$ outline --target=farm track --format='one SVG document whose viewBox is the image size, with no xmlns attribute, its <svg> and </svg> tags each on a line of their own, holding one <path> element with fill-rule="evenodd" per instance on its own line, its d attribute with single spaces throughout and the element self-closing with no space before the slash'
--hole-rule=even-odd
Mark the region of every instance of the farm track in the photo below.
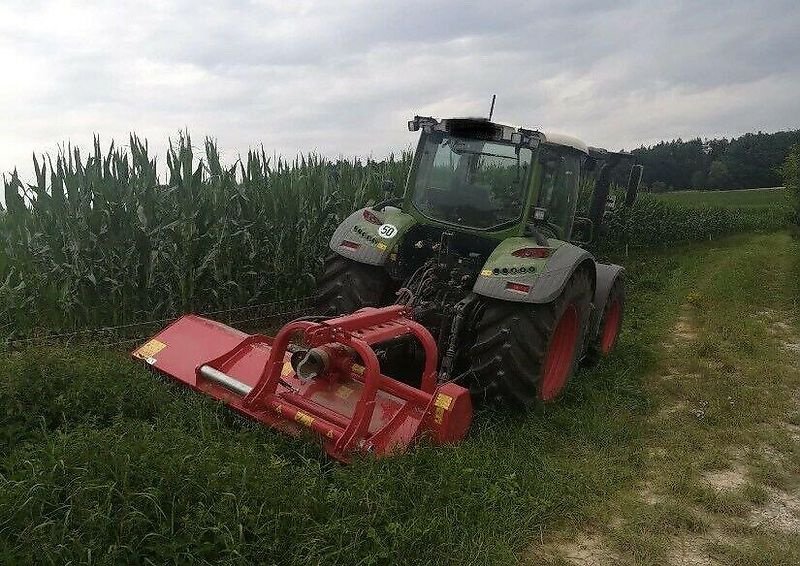
<svg viewBox="0 0 800 566">
<path fill-rule="evenodd" d="M 596 368 L 580 373 L 562 401 L 525 416 L 479 413 L 471 437 L 454 448 L 419 447 L 407 456 L 383 461 L 358 461 L 345 468 L 327 461 L 314 444 L 284 438 L 240 419 L 211 402 L 147 374 L 120 353 L 80 346 L 34 348 L 0 356 L 0 562 L 86 563 L 367 564 L 793 564 L 798 562 L 797 502 L 800 471 L 800 307 L 800 247 L 785 234 L 748 235 L 628 258 L 631 305 L 617 354 Z"/>
<path fill-rule="evenodd" d="M 588 521 L 566 525 L 531 547 L 530 563 L 597 565 L 618 564 L 722 565 L 733 564 L 800 564 L 800 330 L 798 304 L 798 246 L 785 237 L 761 236 L 751 238 L 740 246 L 708 250 L 659 353 L 659 365 L 644 382 L 654 408 L 645 420 L 642 442 L 643 460 L 640 480 L 614 496 Z"/>
</svg>

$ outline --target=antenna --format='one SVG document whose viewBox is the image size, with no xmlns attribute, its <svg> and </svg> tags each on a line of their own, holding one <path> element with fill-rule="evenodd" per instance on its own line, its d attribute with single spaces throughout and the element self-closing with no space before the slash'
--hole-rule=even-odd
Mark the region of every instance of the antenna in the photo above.
<svg viewBox="0 0 800 566">
<path fill-rule="evenodd" d="M 488 120 L 491 121 L 492 119 L 496 98 L 496 94 L 493 94 L 491 104 Z"/>
</svg>

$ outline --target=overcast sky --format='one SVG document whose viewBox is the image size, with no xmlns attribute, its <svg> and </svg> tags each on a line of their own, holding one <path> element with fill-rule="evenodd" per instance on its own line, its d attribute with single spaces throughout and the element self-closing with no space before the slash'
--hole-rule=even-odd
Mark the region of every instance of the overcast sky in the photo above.
<svg viewBox="0 0 800 566">
<path fill-rule="evenodd" d="M 486 115 L 492 93 L 498 93 L 496 120 L 574 134 L 590 143 L 620 150 L 674 137 L 717 136 L 800 127 L 800 1 L 784 1 L 627 2 L 594 0 L 570 2 L 340 1 L 179 1 L 91 2 L 4 0 L 0 1 L 0 171 L 30 168 L 30 153 L 54 151 L 63 140 L 88 146 L 95 131 L 106 142 L 113 138 L 124 143 L 130 130 L 145 136 L 159 151 L 179 129 L 188 128 L 198 143 L 204 135 L 215 136 L 228 160 L 262 142 L 268 150 L 289 155 L 313 149 L 328 155 L 382 155 L 411 146 L 417 136 L 406 131 L 406 120 L 413 115 Z"/>
</svg>

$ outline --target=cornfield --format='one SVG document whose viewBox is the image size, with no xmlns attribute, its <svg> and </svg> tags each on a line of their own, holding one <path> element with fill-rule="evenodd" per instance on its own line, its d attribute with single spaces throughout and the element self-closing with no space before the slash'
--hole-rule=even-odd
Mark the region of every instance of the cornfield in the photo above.
<svg viewBox="0 0 800 566">
<path fill-rule="evenodd" d="M 170 143 L 163 179 L 145 141 L 131 135 L 128 147 L 111 146 L 105 152 L 96 138 L 92 152 L 84 158 L 79 148 L 65 147 L 54 158 L 34 159 L 35 183 L 25 185 L 16 173 L 4 178 L 6 210 L 0 209 L 0 336 L 24 336 L 44 329 L 53 332 L 170 318 L 185 311 L 202 312 L 240 308 L 309 295 L 328 251 L 327 241 L 337 224 L 354 209 L 384 197 L 384 181 L 391 180 L 400 194 L 412 160 L 411 151 L 382 160 L 329 160 L 314 153 L 289 160 L 256 149 L 229 165 L 221 164 L 216 144 L 208 138 L 198 152 L 187 133 Z M 718 237 L 734 232 L 785 227 L 788 209 L 779 205 L 750 210 L 718 207 L 688 207 L 643 195 L 632 209 L 612 212 L 606 224 L 605 250 L 610 251 L 626 246 L 659 246 Z M 582 183 L 580 202 L 585 209 L 591 190 L 591 178 Z"/>
<path fill-rule="evenodd" d="M 792 146 L 791 152 L 787 156 L 781 169 L 781 173 L 785 185 L 790 192 L 793 208 L 792 221 L 794 234 L 797 235 L 800 230 L 800 144 Z"/>
<path fill-rule="evenodd" d="M 146 142 L 132 135 L 127 148 L 110 147 L 105 153 L 96 137 L 92 154 L 84 158 L 79 148 L 66 147 L 53 159 L 34 160 L 35 184 L 24 185 L 16 173 L 4 178 L 6 209 L 0 216 L 0 333 L 11 335 L 35 328 L 58 330 L 166 318 L 185 311 L 203 312 L 296 297 L 310 292 L 327 250 L 327 239 L 337 224 L 354 209 L 382 196 L 383 182 L 389 179 L 402 188 L 410 163 L 410 152 L 381 161 L 329 160 L 313 153 L 290 160 L 253 150 L 231 165 L 222 165 L 216 144 L 208 138 L 199 153 L 187 133 L 169 144 L 166 175 L 163 181 Z"/>
<path fill-rule="evenodd" d="M 641 194 L 632 208 L 622 208 L 607 216 L 603 244 L 606 249 L 612 250 L 627 247 L 663 247 L 677 244 L 715 239 L 734 233 L 778 230 L 786 227 L 789 220 L 789 210 L 785 203 L 778 201 L 774 205 L 761 207 L 689 206 L 657 199 L 647 194 Z"/>
</svg>

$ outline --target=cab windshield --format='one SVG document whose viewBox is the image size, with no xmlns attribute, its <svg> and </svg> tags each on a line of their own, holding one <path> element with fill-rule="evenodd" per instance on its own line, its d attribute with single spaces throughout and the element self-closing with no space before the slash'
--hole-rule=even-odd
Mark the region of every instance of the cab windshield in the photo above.
<svg viewBox="0 0 800 566">
<path fill-rule="evenodd" d="M 500 142 L 464 138 L 438 133 L 427 135 L 421 146 L 421 153 L 411 200 L 418 211 L 431 219 L 478 229 L 498 228 L 520 221 L 524 208 L 529 171 L 533 154 L 531 149 Z"/>
</svg>

